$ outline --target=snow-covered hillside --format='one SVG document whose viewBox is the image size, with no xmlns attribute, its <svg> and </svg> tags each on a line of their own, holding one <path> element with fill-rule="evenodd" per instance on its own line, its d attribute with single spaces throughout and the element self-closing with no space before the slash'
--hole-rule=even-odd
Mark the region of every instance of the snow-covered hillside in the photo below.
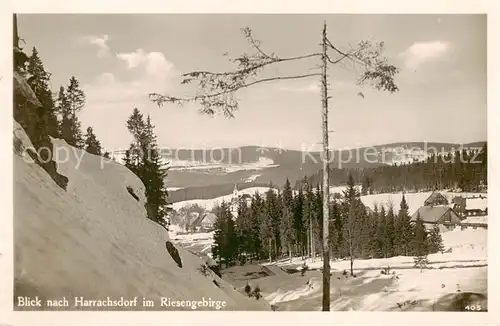
<svg viewBox="0 0 500 326">
<path fill-rule="evenodd" d="M 177 246 L 180 265 L 166 249 L 169 238 L 165 229 L 146 218 L 144 186 L 140 180 L 124 166 L 98 156 L 85 153 L 68 145 L 64 141 L 55 139 L 53 143 L 59 156 L 58 172 L 70 179 L 66 191 L 57 186 L 43 169 L 31 162 L 27 156 L 14 155 L 14 194 L 15 296 L 39 296 L 42 300 L 68 298 L 70 306 L 63 309 L 73 309 L 71 297 L 82 296 L 87 300 L 131 298 L 144 298 L 156 301 L 155 310 L 193 309 L 189 307 L 160 307 L 160 298 L 164 297 L 173 300 L 215 300 L 226 301 L 228 310 L 256 310 L 267 309 L 267 304 L 244 297 L 212 272 L 206 277 L 198 270 L 203 263 L 201 259 Z M 30 147 L 29 140 L 22 130 L 15 133 L 25 147 Z M 127 186 L 132 189 L 138 201 L 127 190 Z M 15 122 L 15 129 L 20 130 L 20 126 Z M 127 309 L 145 309 L 139 306 Z"/>
</svg>

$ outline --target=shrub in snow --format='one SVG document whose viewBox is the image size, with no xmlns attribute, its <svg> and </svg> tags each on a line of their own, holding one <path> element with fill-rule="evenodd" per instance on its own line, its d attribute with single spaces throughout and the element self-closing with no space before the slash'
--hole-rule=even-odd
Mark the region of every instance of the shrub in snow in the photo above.
<svg viewBox="0 0 500 326">
<path fill-rule="evenodd" d="M 301 272 L 301 276 L 304 276 L 309 268 L 306 264 L 305 262 L 302 266 Z"/>
<path fill-rule="evenodd" d="M 252 291 L 251 286 L 247 283 L 244 289 L 244 290 L 247 295 L 247 296 L 251 297 L 252 295 Z"/>
<path fill-rule="evenodd" d="M 254 289 L 252 293 L 252 296 L 255 297 L 256 300 L 259 300 L 262 296 L 260 292 L 261 292 L 260 287 L 257 285 Z"/>
<path fill-rule="evenodd" d="M 207 264 L 202 264 L 198 269 L 202 275 L 206 277 L 210 275 L 210 270 Z"/>
<path fill-rule="evenodd" d="M 388 266 L 384 268 L 381 272 L 381 274 L 385 275 L 389 275 L 390 273 L 390 266 Z"/>
<path fill-rule="evenodd" d="M 423 255 L 425 256 L 420 256 L 414 257 L 414 268 L 419 268 L 421 271 L 422 272 L 425 267 L 426 269 L 428 262 L 428 260 L 427 255 Z"/>
</svg>

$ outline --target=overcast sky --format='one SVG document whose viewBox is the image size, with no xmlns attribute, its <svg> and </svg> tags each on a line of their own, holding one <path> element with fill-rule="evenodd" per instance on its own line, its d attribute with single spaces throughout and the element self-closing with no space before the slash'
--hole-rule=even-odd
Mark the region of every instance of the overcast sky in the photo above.
<svg viewBox="0 0 500 326">
<path fill-rule="evenodd" d="M 239 28 L 251 26 L 255 38 L 261 40 L 263 50 L 285 57 L 318 52 L 323 21 L 327 22 L 329 39 L 340 48 L 347 49 L 361 40 L 384 41 L 388 60 L 402 70 L 396 80 L 400 89 L 398 93 L 377 92 L 367 86 L 360 88 L 355 85 L 357 75 L 351 66 L 335 66 L 330 69 L 330 128 L 336 131 L 329 137 L 332 148 L 365 146 L 402 141 L 433 141 L 458 143 L 485 140 L 487 136 L 486 75 L 486 15 L 169 15 L 19 15 L 19 34 L 26 42 L 26 52 L 31 53 L 31 47 L 36 46 L 47 70 L 52 73 L 52 87 L 54 92 L 73 75 L 80 80 L 87 97 L 87 103 L 81 114 L 83 127 L 92 126 L 106 149 L 127 148 L 131 138 L 124 123 L 134 107 L 151 114 L 161 146 L 195 148 L 253 145 L 281 146 L 287 148 L 310 149 L 321 140 L 321 105 L 318 82 L 316 78 L 264 84 L 247 89 L 238 94 L 240 108 L 233 119 L 200 115 L 195 105 L 180 107 L 169 105 L 159 108 L 148 100 L 148 92 L 160 92 L 175 95 L 185 95 L 194 90 L 179 84 L 179 73 L 200 69 L 216 71 L 232 70 L 232 66 L 222 54 L 226 52 L 233 56 L 249 50 Z M 310 73 L 317 69 L 318 59 L 312 58 L 292 65 L 286 64 L 269 68 L 265 75 L 286 75 Z M 356 94 L 362 90 L 364 99 Z"/>
</svg>

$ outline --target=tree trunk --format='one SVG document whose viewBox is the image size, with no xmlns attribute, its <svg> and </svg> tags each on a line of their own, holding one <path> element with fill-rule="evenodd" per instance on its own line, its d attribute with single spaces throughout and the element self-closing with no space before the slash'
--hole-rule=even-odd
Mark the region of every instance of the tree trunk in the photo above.
<svg viewBox="0 0 500 326">
<path fill-rule="evenodd" d="M 322 87 L 322 111 L 323 133 L 323 290 L 322 311 L 330 311 L 330 275 L 329 252 L 329 246 L 328 242 L 329 238 L 329 167 L 328 120 L 328 100 L 327 75 L 327 59 L 326 52 L 327 48 L 326 25 L 326 21 L 323 28 L 322 49 L 322 75 L 321 79 Z"/>
<path fill-rule="evenodd" d="M 269 238 L 268 243 L 269 260 L 269 263 L 272 263 L 271 252 L 271 240 L 272 242 L 271 238 Z"/>
<path fill-rule="evenodd" d="M 288 248 L 289 254 L 290 264 L 292 261 L 292 246 L 290 242 L 289 243 Z"/>
</svg>

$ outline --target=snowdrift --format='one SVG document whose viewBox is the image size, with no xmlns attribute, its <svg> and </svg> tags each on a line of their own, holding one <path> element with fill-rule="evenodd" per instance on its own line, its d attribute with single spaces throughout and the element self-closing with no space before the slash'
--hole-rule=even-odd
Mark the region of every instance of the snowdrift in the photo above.
<svg viewBox="0 0 500 326">
<path fill-rule="evenodd" d="M 58 166 L 58 172 L 70 179 L 66 191 L 57 186 L 44 170 L 30 161 L 29 156 L 15 153 L 14 158 L 14 223 L 15 273 L 14 304 L 16 308 L 18 296 L 39 297 L 43 302 L 65 298 L 70 302 L 68 307 L 53 308 L 45 306 L 37 309 L 64 309 L 111 310 L 115 308 L 74 307 L 74 298 L 80 296 L 87 300 L 106 300 L 108 296 L 113 300 L 138 298 L 139 305 L 124 309 L 184 310 L 193 309 L 189 307 L 166 307 L 160 305 L 161 299 L 194 301 L 203 300 L 227 301 L 226 310 L 268 310 L 268 305 L 262 301 L 253 300 L 245 297 L 211 271 L 204 273 L 200 270 L 203 260 L 181 248 L 177 248 L 182 268 L 167 250 L 168 234 L 165 229 L 146 218 L 144 186 L 140 180 L 124 166 L 101 157 L 85 153 L 68 145 L 65 141 L 53 139 Z M 28 138 L 18 123 L 14 122 L 14 137 L 21 141 L 24 147 L 32 147 Z M 143 298 L 155 301 L 155 308 L 145 308 L 140 304 Z M 130 194 L 126 187 L 131 188 L 138 199 Z M 199 307 L 198 309 L 215 309 Z"/>
</svg>

